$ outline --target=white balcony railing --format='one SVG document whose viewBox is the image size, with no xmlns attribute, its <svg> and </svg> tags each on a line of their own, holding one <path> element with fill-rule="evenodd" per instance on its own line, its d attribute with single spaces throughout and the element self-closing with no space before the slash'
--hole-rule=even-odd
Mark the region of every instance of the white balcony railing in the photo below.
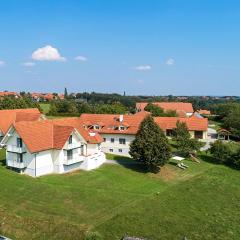
<svg viewBox="0 0 240 240">
<path fill-rule="evenodd" d="M 8 160 L 7 162 L 7 166 L 15 168 L 22 169 L 26 167 L 27 167 L 27 162 L 26 161 L 20 162 L 16 160 Z"/>
<path fill-rule="evenodd" d="M 65 150 L 69 150 L 79 148 L 81 147 L 81 143 L 70 143 L 72 144 L 67 144 L 64 148 Z"/>
<path fill-rule="evenodd" d="M 13 145 L 7 145 L 7 151 L 10 152 L 21 153 L 25 153 L 26 152 L 26 148 L 24 147 L 20 147 Z"/>
<path fill-rule="evenodd" d="M 65 165 L 69 165 L 77 163 L 82 162 L 84 161 L 85 157 L 81 155 L 76 155 L 78 156 L 74 156 L 71 158 L 65 157 L 63 163 Z"/>
</svg>

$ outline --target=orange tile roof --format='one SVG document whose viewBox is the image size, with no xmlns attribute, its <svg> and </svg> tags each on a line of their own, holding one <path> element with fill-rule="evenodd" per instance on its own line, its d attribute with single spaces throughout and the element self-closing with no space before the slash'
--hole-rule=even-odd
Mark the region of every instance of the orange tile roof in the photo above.
<svg viewBox="0 0 240 240">
<path fill-rule="evenodd" d="M 142 115 L 123 115 L 123 121 L 121 124 L 119 121 L 119 115 L 105 114 L 82 114 L 80 117 L 80 121 L 82 125 L 87 125 L 85 126 L 90 127 L 97 124 L 102 128 L 94 130 L 101 134 L 129 134 L 136 134 L 142 121 L 146 116 Z M 208 127 L 208 119 L 202 119 L 195 117 L 186 118 L 184 117 L 155 117 L 154 120 L 163 130 L 176 128 L 177 121 L 186 122 L 187 126 L 189 130 L 206 131 Z M 120 125 L 127 126 L 127 130 L 121 130 L 113 128 L 114 127 L 121 126 Z"/>
<path fill-rule="evenodd" d="M 16 92 L 0 92 L 0 97 L 3 96 L 18 96 L 19 98 L 20 94 Z"/>
<path fill-rule="evenodd" d="M 82 114 L 80 117 L 80 121 L 82 125 L 89 127 L 96 124 L 101 126 L 101 129 L 97 130 L 93 130 L 100 133 L 106 133 L 111 134 L 109 133 L 116 134 L 136 134 L 139 128 L 141 121 L 147 116 L 143 115 L 123 115 L 123 120 L 124 121 L 120 122 L 120 115 L 114 114 Z M 127 128 L 124 130 L 120 130 L 115 128 L 115 127 L 124 126 Z"/>
<path fill-rule="evenodd" d="M 96 136 L 91 136 L 90 133 L 91 131 L 84 128 L 83 125 L 84 124 L 81 124 L 80 118 L 74 117 L 72 118 L 64 118 L 49 120 L 47 121 L 52 121 L 55 125 L 64 126 L 70 126 L 75 128 L 82 136 L 88 143 L 93 144 L 100 143 L 104 140 L 103 139 L 99 134 L 94 135 Z"/>
<path fill-rule="evenodd" d="M 168 110 L 183 111 L 187 113 L 191 113 L 193 112 L 193 108 L 191 103 L 177 102 L 156 102 L 152 103 L 160 107 L 166 111 Z M 138 109 L 138 111 L 143 111 L 144 109 L 149 103 L 145 102 L 138 102 L 140 103 L 136 103 L 136 109 Z"/>
<path fill-rule="evenodd" d="M 138 116 L 142 116 L 147 117 L 145 116 L 151 115 L 151 113 L 147 111 L 144 110 L 142 111 L 137 112 L 133 115 Z"/>
<path fill-rule="evenodd" d="M 193 131 L 207 131 L 208 125 L 208 120 L 205 118 L 190 117 L 190 118 L 172 117 L 155 117 L 154 119 L 156 123 L 160 126 L 160 128 L 164 130 L 177 128 L 176 127 L 176 125 L 178 121 L 186 123 L 188 130 Z"/>
<path fill-rule="evenodd" d="M 211 112 L 209 110 L 205 110 L 201 109 L 197 112 L 200 114 L 205 115 L 211 115 Z"/>
<path fill-rule="evenodd" d="M 15 123 L 13 125 L 17 132 L 23 140 L 27 147 L 30 152 L 33 153 L 53 149 L 62 149 L 64 145 L 68 139 L 71 133 L 76 129 L 87 142 L 91 144 L 95 144 L 99 143 L 103 141 L 102 137 L 99 134 L 95 133 L 95 135 L 90 135 L 90 133 L 79 124 L 79 118 L 67 118 L 65 119 L 61 119 L 47 120 L 28 122 L 24 121 Z"/>
<path fill-rule="evenodd" d="M 18 109 L 4 110 L 0 110 L 0 128 L 4 135 L 6 133 L 11 125 L 16 122 L 23 121 L 35 121 L 39 119 L 41 115 L 40 111 L 36 108 L 31 108 L 27 109 Z"/>
</svg>

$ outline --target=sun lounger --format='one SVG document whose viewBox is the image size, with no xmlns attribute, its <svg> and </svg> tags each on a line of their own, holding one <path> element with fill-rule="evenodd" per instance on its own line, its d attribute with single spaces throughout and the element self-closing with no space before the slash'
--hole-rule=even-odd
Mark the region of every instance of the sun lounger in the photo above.
<svg viewBox="0 0 240 240">
<path fill-rule="evenodd" d="M 178 167 L 184 170 L 187 168 L 183 167 L 180 163 L 176 165 L 178 166 Z"/>
<path fill-rule="evenodd" d="M 182 166 L 186 168 L 190 167 L 189 166 L 184 164 L 185 163 L 180 163 L 181 165 Z"/>
</svg>

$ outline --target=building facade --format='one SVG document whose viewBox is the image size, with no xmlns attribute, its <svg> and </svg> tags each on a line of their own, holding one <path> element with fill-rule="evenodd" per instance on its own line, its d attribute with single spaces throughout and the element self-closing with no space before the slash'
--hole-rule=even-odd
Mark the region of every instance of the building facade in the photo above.
<svg viewBox="0 0 240 240">
<path fill-rule="evenodd" d="M 86 139 L 78 130 L 73 127 L 67 126 L 60 126 L 56 125 L 52 122 L 46 121 L 40 122 L 30 122 L 32 123 L 21 122 L 13 125 L 3 139 L 1 144 L 6 146 L 6 165 L 10 168 L 22 173 L 35 177 L 53 173 L 66 173 L 71 171 L 80 169 L 87 170 L 91 170 L 97 168 L 105 162 L 105 155 L 101 149 L 101 145 L 102 139 L 96 133 L 86 132 L 84 135 L 88 134 L 90 136 Z"/>
</svg>

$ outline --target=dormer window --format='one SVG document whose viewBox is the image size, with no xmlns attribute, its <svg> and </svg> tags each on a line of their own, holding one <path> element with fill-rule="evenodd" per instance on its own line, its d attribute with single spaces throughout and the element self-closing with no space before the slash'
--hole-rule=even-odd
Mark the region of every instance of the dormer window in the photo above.
<svg viewBox="0 0 240 240">
<path fill-rule="evenodd" d="M 120 126 L 119 129 L 120 130 L 125 130 L 125 127 L 124 126 Z"/>
<path fill-rule="evenodd" d="M 68 140 L 68 143 L 71 144 L 72 144 L 72 136 L 71 134 Z"/>
<path fill-rule="evenodd" d="M 94 125 L 94 129 L 99 130 L 100 128 L 100 126 L 98 125 Z"/>
</svg>

